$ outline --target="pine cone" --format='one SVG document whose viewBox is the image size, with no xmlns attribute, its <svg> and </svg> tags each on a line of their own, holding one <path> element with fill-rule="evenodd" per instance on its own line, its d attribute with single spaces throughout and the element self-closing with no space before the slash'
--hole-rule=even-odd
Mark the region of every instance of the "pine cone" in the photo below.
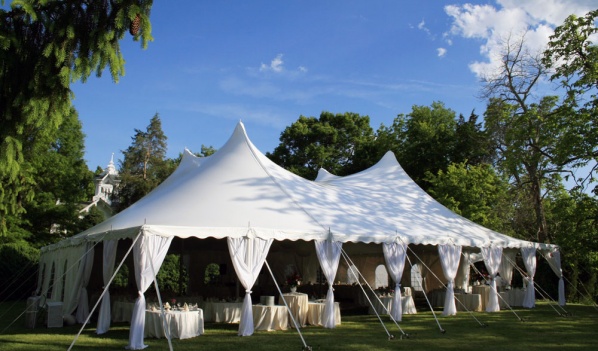
<svg viewBox="0 0 598 351">
<path fill-rule="evenodd" d="M 140 24 L 141 18 L 139 14 L 137 14 L 133 20 L 132 22 L 131 20 L 129 31 L 132 36 L 137 36 L 139 32 L 140 28 Z"/>
</svg>

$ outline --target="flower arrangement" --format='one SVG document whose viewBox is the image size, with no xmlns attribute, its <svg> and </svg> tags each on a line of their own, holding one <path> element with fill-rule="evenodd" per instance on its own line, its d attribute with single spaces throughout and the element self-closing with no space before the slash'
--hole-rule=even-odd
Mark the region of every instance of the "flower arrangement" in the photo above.
<svg viewBox="0 0 598 351">
<path fill-rule="evenodd" d="M 302 279 L 301 275 L 297 272 L 294 272 L 294 273 L 286 277 L 285 285 L 287 285 L 291 287 L 296 287 L 301 284 L 302 280 Z"/>
</svg>

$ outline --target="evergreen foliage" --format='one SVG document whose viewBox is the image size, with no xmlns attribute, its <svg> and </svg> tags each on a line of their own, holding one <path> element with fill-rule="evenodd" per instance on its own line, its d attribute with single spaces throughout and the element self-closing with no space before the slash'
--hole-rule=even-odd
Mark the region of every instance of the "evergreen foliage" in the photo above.
<svg viewBox="0 0 598 351">
<path fill-rule="evenodd" d="M 141 41 L 143 48 L 151 38 L 149 15 L 153 0 L 95 0 L 91 1 L 69 0 L 16 0 L 11 3 L 10 10 L 0 9 L 0 235 L 5 235 L 8 225 L 7 220 L 25 212 L 24 202 L 33 198 L 36 184 L 34 177 L 37 168 L 30 160 L 39 148 L 45 149 L 55 138 L 57 131 L 71 112 L 71 100 L 73 96 L 69 83 L 80 80 L 84 81 L 94 72 L 99 76 L 107 69 L 115 82 L 124 72 L 124 60 L 120 51 L 119 42 L 124 36 L 132 21 L 139 15 L 140 29 L 133 39 Z"/>
<path fill-rule="evenodd" d="M 167 161 L 166 155 L 167 147 L 167 138 L 162 129 L 159 115 L 155 113 L 145 131 L 135 129 L 135 134 L 132 138 L 132 143 L 127 149 L 123 151 L 124 158 L 120 167 L 121 185 L 118 191 L 119 203 L 120 210 L 124 209 L 137 201 L 147 194 L 157 186 L 173 172 L 176 165 Z"/>
</svg>

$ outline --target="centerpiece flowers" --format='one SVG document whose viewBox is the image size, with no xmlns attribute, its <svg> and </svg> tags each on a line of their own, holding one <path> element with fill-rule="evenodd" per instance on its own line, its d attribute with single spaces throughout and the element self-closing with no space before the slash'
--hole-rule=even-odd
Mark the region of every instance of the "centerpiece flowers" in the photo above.
<svg viewBox="0 0 598 351">
<path fill-rule="evenodd" d="M 294 272 L 294 273 L 286 277 L 285 285 L 289 286 L 292 292 L 295 292 L 297 288 L 301 283 L 302 282 L 302 278 L 301 276 L 298 272 Z"/>
</svg>

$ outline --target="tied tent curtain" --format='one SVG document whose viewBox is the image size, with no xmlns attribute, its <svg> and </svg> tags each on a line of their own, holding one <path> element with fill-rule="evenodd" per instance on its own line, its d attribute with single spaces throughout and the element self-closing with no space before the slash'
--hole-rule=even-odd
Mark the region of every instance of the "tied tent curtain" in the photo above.
<svg viewBox="0 0 598 351">
<path fill-rule="evenodd" d="M 246 290 L 245 297 L 243 303 L 240 322 L 238 336 L 249 336 L 253 334 L 254 330 L 252 305 L 251 292 L 251 288 L 255 283 L 266 258 L 273 240 L 269 239 L 252 238 L 248 237 L 234 238 L 229 237 L 227 241 L 230 255 L 236 273 L 239 280 Z"/>
<path fill-rule="evenodd" d="M 316 250 L 321 269 L 327 280 L 329 287 L 326 298 L 324 311 L 323 314 L 323 326 L 326 328 L 335 328 L 335 318 L 333 284 L 338 267 L 342 248 L 342 243 L 329 240 L 320 241 L 316 240 L 315 242 Z"/>
<path fill-rule="evenodd" d="M 459 265 L 462 247 L 455 245 L 439 245 L 438 248 L 442 269 L 445 277 L 448 281 L 445 299 L 444 309 L 442 314 L 446 316 L 458 314 L 457 313 L 454 295 L 454 286 L 455 278 Z"/>
<path fill-rule="evenodd" d="M 96 331 L 97 334 L 103 334 L 109 331 L 111 318 L 111 304 L 110 295 L 108 287 L 108 283 L 113 275 L 117 248 L 118 240 L 105 240 L 103 243 L 103 269 L 102 273 L 105 292 L 100 306 Z"/>
<path fill-rule="evenodd" d="M 76 315 L 76 321 L 81 324 L 85 322 L 89 315 L 89 303 L 87 287 L 89 282 L 93 265 L 94 257 L 94 243 L 88 243 L 84 260 L 84 266 L 82 274 L 82 278 L 80 287 L 79 300 Z"/>
<path fill-rule="evenodd" d="M 521 248 L 522 257 L 525 265 L 528 276 L 528 282 L 522 306 L 528 308 L 533 308 L 535 305 L 535 290 L 534 279 L 536 268 L 536 251 L 535 247 L 529 247 L 527 248 Z"/>
<path fill-rule="evenodd" d="M 564 285 L 563 274 L 561 266 L 561 258 L 559 249 L 555 249 L 545 253 L 544 257 L 545 257 L 554 273 L 556 274 L 559 279 L 558 286 L 558 302 L 560 306 L 565 306 L 566 303 L 565 298 L 565 289 Z"/>
<path fill-rule="evenodd" d="M 143 342 L 144 335 L 146 302 L 144 293 L 153 281 L 163 262 L 172 241 L 173 237 L 164 237 L 156 235 L 148 235 L 142 233 L 133 248 L 135 268 L 135 278 L 138 290 L 138 297 L 135 303 L 132 315 L 129 340 L 129 345 L 125 348 L 135 350 L 143 349 L 147 347 Z"/>
<path fill-rule="evenodd" d="M 393 242 L 394 243 L 383 243 L 383 252 L 388 272 L 395 282 L 395 293 L 392 300 L 391 315 L 395 321 L 402 321 L 402 308 L 400 288 L 401 288 L 401 281 L 405 265 L 406 251 L 406 244 Z"/>
<path fill-rule="evenodd" d="M 481 250 L 484 262 L 490 276 L 490 284 L 489 299 L 488 304 L 486 307 L 486 312 L 495 312 L 500 310 L 500 309 L 496 284 L 496 279 L 501 260 L 502 252 L 502 247 L 483 247 Z"/>
</svg>

